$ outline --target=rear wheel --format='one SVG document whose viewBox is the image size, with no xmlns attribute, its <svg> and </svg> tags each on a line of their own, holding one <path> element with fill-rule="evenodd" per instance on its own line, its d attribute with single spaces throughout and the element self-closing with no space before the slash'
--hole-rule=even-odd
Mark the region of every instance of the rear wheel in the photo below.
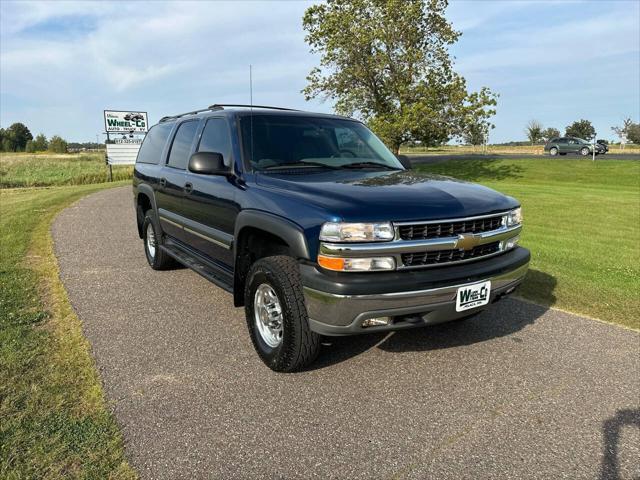
<svg viewBox="0 0 640 480">
<path fill-rule="evenodd" d="M 580 151 L 580 153 L 582 156 L 586 156 L 590 154 L 590 152 L 589 148 L 585 147 L 583 147 Z"/>
<path fill-rule="evenodd" d="M 555 156 L 559 153 L 557 148 L 556 147 L 552 147 L 551 149 L 550 147 L 549 153 L 551 156 Z"/>
<path fill-rule="evenodd" d="M 273 256 L 261 259 L 254 263 L 249 271 L 245 288 L 245 311 L 247 324 L 252 341 L 259 356 L 268 367 L 277 372 L 292 372 L 303 368 L 315 360 L 320 350 L 320 336 L 310 329 L 297 262 L 293 258 L 285 256 Z"/>
<path fill-rule="evenodd" d="M 173 259 L 160 248 L 161 242 L 161 231 L 159 227 L 158 222 L 152 210 L 148 210 L 145 214 L 142 232 L 146 257 L 149 264 L 154 270 L 163 270 L 173 265 Z"/>
</svg>

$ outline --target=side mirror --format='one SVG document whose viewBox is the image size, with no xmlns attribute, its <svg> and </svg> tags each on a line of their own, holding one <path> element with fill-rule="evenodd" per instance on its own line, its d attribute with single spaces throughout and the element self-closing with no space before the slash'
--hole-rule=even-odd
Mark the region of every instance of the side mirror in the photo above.
<svg viewBox="0 0 640 480">
<path fill-rule="evenodd" d="M 193 173 L 207 175 L 226 175 L 230 173 L 230 170 L 224 164 L 223 158 L 222 154 L 215 152 L 197 152 L 192 155 L 188 164 L 188 169 Z"/>
<path fill-rule="evenodd" d="M 412 169 L 412 165 L 409 159 L 406 155 L 398 155 L 397 157 L 400 162 L 404 168 L 408 170 Z"/>
</svg>

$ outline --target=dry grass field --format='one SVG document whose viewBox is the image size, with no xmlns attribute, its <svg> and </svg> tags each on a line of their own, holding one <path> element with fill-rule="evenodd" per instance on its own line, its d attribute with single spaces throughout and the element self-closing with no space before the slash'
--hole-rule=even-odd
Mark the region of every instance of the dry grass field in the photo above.
<svg viewBox="0 0 640 480">
<path fill-rule="evenodd" d="M 73 154 L 36 153 L 36 154 L 1 152 L 0 157 L 0 188 L 13 188 L 74 185 L 101 183 L 108 180 L 108 168 L 105 164 L 104 153 L 100 152 L 92 152 Z M 114 181 L 129 179 L 132 173 L 132 166 L 118 166 L 113 168 L 113 177 Z"/>
</svg>

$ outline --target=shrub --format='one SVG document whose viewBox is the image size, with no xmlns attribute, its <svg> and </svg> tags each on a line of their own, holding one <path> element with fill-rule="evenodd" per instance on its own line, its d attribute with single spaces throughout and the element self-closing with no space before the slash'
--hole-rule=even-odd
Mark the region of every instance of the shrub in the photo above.
<svg viewBox="0 0 640 480">
<path fill-rule="evenodd" d="M 49 151 L 56 153 L 66 153 L 68 145 L 66 141 L 59 136 L 55 134 L 50 140 L 48 146 Z"/>
</svg>

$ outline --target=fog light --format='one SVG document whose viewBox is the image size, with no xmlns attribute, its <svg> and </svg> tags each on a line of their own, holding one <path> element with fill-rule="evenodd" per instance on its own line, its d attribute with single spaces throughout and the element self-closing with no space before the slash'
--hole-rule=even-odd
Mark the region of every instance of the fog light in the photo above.
<svg viewBox="0 0 640 480">
<path fill-rule="evenodd" d="M 363 321 L 362 325 L 363 327 L 382 326 L 389 325 L 391 322 L 391 317 L 378 317 L 376 318 L 370 318 Z"/>
<path fill-rule="evenodd" d="M 514 248 L 518 243 L 520 239 L 520 235 L 507 239 L 504 243 L 504 250 L 508 250 Z"/>
</svg>

